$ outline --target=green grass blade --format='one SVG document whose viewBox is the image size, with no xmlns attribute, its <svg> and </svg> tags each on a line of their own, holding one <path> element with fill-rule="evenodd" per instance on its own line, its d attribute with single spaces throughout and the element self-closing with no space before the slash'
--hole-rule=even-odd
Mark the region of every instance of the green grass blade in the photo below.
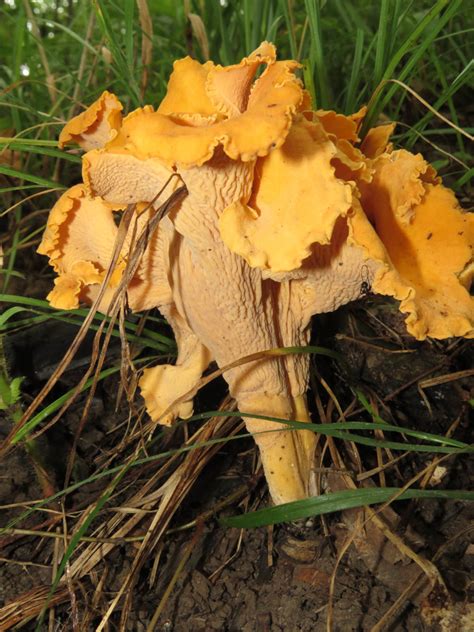
<svg viewBox="0 0 474 632">
<path fill-rule="evenodd" d="M 347 115 L 357 110 L 357 106 L 356 95 L 358 87 L 360 83 L 362 59 L 364 43 L 364 32 L 362 29 L 358 28 L 356 32 L 356 37 L 354 54 L 351 71 L 351 74 L 347 88 L 344 110 Z"/>
<path fill-rule="evenodd" d="M 57 182 L 36 176 L 32 174 L 22 172 L 17 170 L 0 164 L 0 172 L 11 177 L 15 178 L 36 184 L 48 188 L 54 188 L 65 189 L 66 187 L 58 184 Z"/>
<path fill-rule="evenodd" d="M 382 80 L 387 80 L 395 77 L 402 81 L 406 80 L 414 70 L 419 61 L 440 31 L 459 9 L 462 0 L 453 0 L 446 9 L 449 0 L 438 0 L 419 23 L 415 27 L 403 43 L 393 55 L 383 74 Z M 374 123 L 379 114 L 391 100 L 394 94 L 400 87 L 395 84 L 388 84 L 387 90 L 379 88 L 373 96 L 369 105 L 369 110 L 362 126 L 361 134 L 362 138 Z M 408 56 L 403 66 L 396 75 L 396 69 L 405 56 Z"/>
<path fill-rule="evenodd" d="M 117 70 L 118 76 L 125 90 L 131 99 L 135 107 L 141 105 L 140 92 L 135 75 L 134 68 L 127 63 L 127 59 L 122 50 L 121 43 L 117 38 L 108 8 L 103 0 L 93 0 L 99 25 L 100 26 L 112 54 L 114 64 Z"/>
<path fill-rule="evenodd" d="M 284 17 L 286 29 L 287 36 L 290 46 L 291 55 L 293 59 L 297 59 L 298 55 L 298 48 L 296 40 L 295 31 L 295 27 L 294 22 L 292 18 L 292 10 L 290 4 L 290 0 L 279 0 L 279 4 L 280 10 Z"/>
<path fill-rule="evenodd" d="M 50 310 L 49 318 L 59 318 L 63 320 L 73 319 L 76 315 L 79 319 L 72 324 L 82 324 L 82 320 L 78 320 L 85 318 L 90 311 L 86 308 L 81 308 L 73 310 L 57 310 L 44 300 L 3 293 L 5 294 L 0 294 L 0 303 L 4 303 L 20 305 L 24 305 L 32 311 L 36 309 L 45 310 Z M 160 351 L 165 351 L 172 354 L 175 350 L 175 341 L 168 337 L 145 327 L 139 339 L 142 343 L 147 345 Z M 125 329 L 132 334 L 135 334 L 138 328 L 136 324 L 129 322 L 125 322 Z M 109 317 L 97 312 L 94 316 L 94 320 L 101 322 L 104 320 L 111 322 Z M 156 345 L 161 342 L 161 346 Z"/>
<path fill-rule="evenodd" d="M 124 0 L 124 5 L 125 41 L 125 55 L 127 66 L 132 69 L 134 68 L 134 18 L 135 0 Z"/>
<path fill-rule="evenodd" d="M 71 389 L 51 403 L 43 408 L 40 412 L 35 415 L 25 424 L 22 427 L 14 436 L 12 440 L 12 444 L 16 444 L 25 438 L 44 420 L 58 410 L 65 404 L 75 391 L 75 388 Z M 98 375 L 98 381 L 101 381 L 107 377 L 120 371 L 120 366 L 105 369 Z M 80 392 L 84 392 L 90 388 L 95 379 L 93 376 L 83 385 Z"/>
<path fill-rule="evenodd" d="M 244 0 L 243 5 L 243 20 L 244 32 L 245 50 L 245 54 L 248 55 L 251 51 L 251 26 L 252 18 L 251 20 L 253 3 L 252 0 Z"/>
<path fill-rule="evenodd" d="M 390 15 L 391 0 L 381 0 L 380 6 L 379 21 L 377 33 L 377 39 L 375 56 L 374 73 L 373 80 L 376 86 L 380 82 L 383 76 L 390 50 L 390 39 L 391 33 L 389 33 Z"/>
<path fill-rule="evenodd" d="M 245 419 L 247 417 L 280 423 L 289 429 L 298 430 L 311 430 L 317 433 L 374 447 L 384 447 L 404 451 L 429 452 L 445 454 L 458 453 L 474 453 L 474 446 L 465 443 L 451 438 L 415 430 L 409 428 L 396 426 L 384 422 L 376 423 L 363 421 L 341 422 L 326 424 L 321 424 L 281 419 L 276 417 L 239 412 L 231 412 L 213 411 L 194 415 L 190 420 L 197 420 L 206 419 L 212 416 L 239 416 Z M 409 436 L 426 441 L 431 441 L 435 445 L 419 444 L 411 444 L 407 442 L 399 442 L 377 439 L 349 432 L 353 430 L 392 432 Z M 263 431 L 266 432 L 276 432 L 276 430 Z"/>
<path fill-rule="evenodd" d="M 328 109 L 330 105 L 329 90 L 325 62 L 323 52 L 320 5 L 318 0 L 305 0 L 305 4 L 310 26 L 311 40 L 311 47 L 310 51 L 311 61 L 311 65 L 315 74 L 315 108 L 323 108 Z"/>
<path fill-rule="evenodd" d="M 474 492 L 462 490 L 436 490 L 408 489 L 402 492 L 400 488 L 377 488 L 349 490 L 340 491 L 260 510 L 240 516 L 221 519 L 220 522 L 223 526 L 239 528 L 255 528 L 283 522 L 288 522 L 360 507 L 370 506 L 376 504 L 388 502 L 393 498 L 397 500 L 421 499 L 474 501 Z"/>
<path fill-rule="evenodd" d="M 26 17 L 23 8 L 20 8 L 18 17 L 16 21 L 13 40 L 12 59 L 12 76 L 14 83 L 21 79 L 20 69 L 23 57 L 25 42 L 25 36 L 27 32 L 26 23 Z M 22 118 L 20 114 L 20 111 L 14 108 L 12 111 L 13 124 L 17 132 L 23 128 Z"/>
<path fill-rule="evenodd" d="M 39 145 L 35 145 L 24 143 L 18 143 L 15 141 L 11 141 L 8 143 L 3 143 L 0 137 L 0 147 L 5 146 L 12 150 L 41 155 L 45 155 L 62 159 L 78 164 L 81 164 L 81 157 L 70 153 L 48 147 L 43 147 Z"/>
<path fill-rule="evenodd" d="M 217 7 L 218 15 L 219 30 L 221 39 L 221 43 L 220 54 L 222 61 L 224 65 L 231 65 L 231 56 L 229 48 L 229 43 L 228 34 L 223 15 L 223 8 L 222 3 L 218 2 L 214 4 Z"/>
</svg>

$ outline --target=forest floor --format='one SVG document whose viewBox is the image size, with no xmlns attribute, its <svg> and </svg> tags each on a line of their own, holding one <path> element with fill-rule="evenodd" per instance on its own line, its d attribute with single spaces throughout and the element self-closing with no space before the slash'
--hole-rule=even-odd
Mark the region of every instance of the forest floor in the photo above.
<svg viewBox="0 0 474 632">
<path fill-rule="evenodd" d="M 244 530 L 222 527 L 219 519 L 269 504 L 253 441 L 246 439 L 223 444 L 179 504 L 159 544 L 137 573 L 125 627 L 120 627 L 120 602 L 104 629 L 146 632 L 159 603 L 160 609 L 153 629 L 165 632 L 217 630 L 233 632 L 326 631 L 328 615 L 332 620 L 332 631 L 345 632 L 383 629 L 396 631 L 469 630 L 469 605 L 473 600 L 474 543 L 472 538 L 473 508 L 463 501 L 399 501 L 381 515 L 396 540 L 389 542 L 383 533 L 363 521 L 369 516 L 360 509 L 295 523 Z M 353 399 L 351 387 L 361 388 L 378 406 L 379 413 L 386 421 L 470 442 L 468 400 L 473 397 L 468 379 L 444 379 L 422 390 L 419 384 L 430 377 L 451 375 L 474 365 L 474 349 L 465 341 L 417 342 L 405 335 L 402 318 L 392 303 L 372 298 L 367 303 L 343 309 L 330 318 L 320 317 L 315 324 L 315 342 L 338 351 L 345 360 L 318 359 L 310 402 L 318 396 L 327 412 L 329 399 L 319 386 L 325 380 L 344 409 Z M 49 506 L 50 514 L 34 512 L 0 538 L 0 606 L 14 602 L 17 614 L 8 619 L 27 631 L 38 629 L 34 617 L 30 621 L 21 608 L 49 589 L 58 552 L 58 538 L 35 535 L 34 531 L 54 533 L 54 525 L 48 519 L 59 507 Z M 92 570 L 67 587 L 54 610 L 54 627 L 43 622 L 43 629 L 94 631 L 112 600 L 129 575 L 139 543 L 126 538 L 107 551 Z M 126 403 L 114 412 L 118 377 L 111 377 L 100 384 L 79 442 L 73 480 L 86 478 L 117 444 L 117 436 L 129 416 Z M 15 372 L 26 374 L 25 388 L 31 397 L 42 387 L 72 333 L 66 329 L 58 348 L 52 350 L 50 325 L 43 325 L 23 336 L 12 336 L 7 349 Z M 7 524 L 43 493 L 30 460 L 20 446 L 2 462 L 0 481 L 1 527 Z M 84 400 L 78 399 L 55 427 L 38 440 L 47 462 L 53 463 L 55 484 L 63 480 L 66 458 L 80 419 Z M 450 455 L 442 461 L 429 485 L 450 489 L 473 489 L 474 462 L 465 455 Z M 434 455 L 408 452 L 372 479 L 375 484 L 401 487 L 432 460 Z M 381 458 L 386 462 L 398 454 L 339 444 L 339 448 L 352 475 L 376 468 Z M 445 585 L 432 591 L 418 584 L 398 601 L 384 628 L 375 627 L 408 586 L 427 577 L 418 562 L 432 560 Z M 94 501 L 103 484 L 97 480 L 67 495 L 68 518 Z M 225 392 L 224 382 L 212 382 L 198 398 L 197 409 L 209 410 Z M 126 507 L 131 488 L 138 488 L 148 476 L 146 467 L 132 480 L 126 481 L 109 505 Z M 75 385 L 81 371 L 80 359 L 56 387 L 63 391 Z M 249 491 L 222 509 L 220 503 L 244 483 Z M 149 512 L 129 535 L 142 536 L 154 516 Z M 336 468 L 330 466 L 321 478 L 334 486 L 341 477 Z M 167 435 L 167 445 L 180 445 L 182 429 Z M 1 424 L 3 439 L 10 427 L 6 418 Z M 355 532 L 354 543 L 345 551 L 348 536 Z M 347 419 L 362 418 L 353 407 Z M 109 509 L 103 509 L 102 520 L 109 520 Z M 332 585 L 337 558 L 341 559 Z M 449 608 L 447 619 L 439 614 Z"/>
</svg>

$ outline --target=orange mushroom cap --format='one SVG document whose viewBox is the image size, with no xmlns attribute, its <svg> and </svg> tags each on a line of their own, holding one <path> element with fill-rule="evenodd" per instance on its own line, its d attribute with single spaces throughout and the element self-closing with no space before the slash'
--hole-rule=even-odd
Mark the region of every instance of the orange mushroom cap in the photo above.
<svg viewBox="0 0 474 632">
<path fill-rule="evenodd" d="M 73 142 L 78 144 L 86 151 L 97 148 L 102 147 L 115 136 L 121 124 L 122 118 L 121 112 L 123 107 L 115 95 L 105 90 L 98 99 L 84 111 L 69 121 L 62 130 L 59 137 L 59 147 L 62 148 L 67 144 Z"/>
<path fill-rule="evenodd" d="M 255 183 L 251 199 L 247 205 L 238 200 L 223 212 L 220 221 L 221 236 L 230 249 L 245 258 L 249 265 L 278 272 L 294 270 L 311 254 L 311 246 L 316 243 L 326 244 L 330 242 L 336 220 L 347 213 L 351 206 L 352 197 L 351 186 L 336 178 L 331 160 L 336 155 L 336 147 L 325 132 L 321 124 L 311 123 L 302 118 L 293 125 L 283 145 L 265 158 L 257 161 Z"/>
<path fill-rule="evenodd" d="M 284 142 L 298 108 L 303 99 L 303 88 L 293 73 L 299 65 L 294 61 L 275 62 L 274 46 L 265 43 L 239 64 L 226 68 L 216 67 L 209 62 L 202 67 L 190 59 L 176 63 L 166 96 L 156 113 L 149 107 L 137 110 L 126 117 L 118 133 L 100 152 L 100 169 L 106 169 L 106 161 L 114 164 L 110 168 L 128 189 L 134 189 L 132 178 L 136 183 L 135 170 L 142 169 L 135 161 L 153 161 L 168 169 L 186 169 L 203 164 L 210 160 L 219 145 L 232 160 L 251 161 L 272 151 Z M 86 155 L 84 176 L 92 192 L 107 195 L 95 182 L 99 176 L 94 164 L 99 160 L 99 154 Z M 196 97 L 194 101 L 194 87 L 187 83 L 187 96 L 182 96 L 180 89 L 192 77 L 196 77 Z M 254 83 L 255 73 L 261 64 L 267 64 L 267 68 Z M 118 174 L 119 163 L 124 167 Z"/>
<path fill-rule="evenodd" d="M 73 309 L 78 307 L 80 301 L 91 299 L 90 286 L 97 286 L 102 282 L 112 257 L 117 229 L 113 217 L 113 207 L 98 198 L 93 199 L 88 196 L 83 185 L 76 185 L 63 194 L 50 212 L 46 229 L 38 249 L 39 253 L 48 256 L 52 266 L 58 274 L 54 290 L 47 296 L 52 306 L 62 309 Z M 110 291 L 116 286 L 122 274 L 123 260 L 111 278 Z M 105 311 L 112 294 L 108 292 L 102 302 L 102 310 Z"/>
<path fill-rule="evenodd" d="M 299 65 L 292 60 L 276 61 L 275 47 L 266 42 L 238 64 L 223 67 L 186 58 L 175 63 L 167 94 L 157 110 L 145 105 L 122 119 L 120 102 L 108 92 L 64 128 L 59 142 L 77 142 L 88 151 L 83 158 L 83 183 L 65 193 L 53 208 L 39 252 L 48 255 L 59 276 L 49 299 L 54 306 L 69 308 L 94 299 L 112 258 L 117 230 L 112 212 L 126 204 L 137 203 L 131 232 L 143 229 L 159 204 L 156 195 L 174 173 L 185 183 L 188 194 L 159 224 L 127 289 L 129 305 L 135 310 L 158 306 L 176 334 L 179 349 L 177 364 L 147 368 L 139 382 L 152 419 L 169 425 L 178 415 L 186 417 L 192 413 L 192 398 L 188 392 L 213 358 L 221 368 L 247 354 L 278 346 L 299 346 L 308 343 L 311 315 L 332 310 L 360 296 L 364 281 L 375 292 L 396 298 L 407 317 L 407 330 L 416 337 L 474 336 L 474 306 L 468 290 L 474 271 L 472 256 L 474 234 L 473 217 L 460 211 L 453 193 L 443 187 L 433 168 L 419 155 L 393 148 L 389 141 L 394 124 L 373 128 L 360 144 L 359 135 L 365 107 L 349 117 L 332 111 L 311 111 L 308 97 L 295 73 Z M 245 422 L 255 436 L 275 503 L 306 496 L 315 442 L 314 434 L 304 430 L 292 432 L 258 418 L 259 414 L 309 420 L 305 399 L 308 376 L 308 356 L 270 357 L 226 370 L 224 375 L 240 409 L 258 416 Z M 131 240 L 128 236 L 100 308 L 106 310 L 130 254 Z M 162 196 L 166 197 L 180 184 L 175 176 Z M 260 65 L 267 66 L 256 79 Z M 277 432 L 257 434 L 269 428 Z"/>
</svg>

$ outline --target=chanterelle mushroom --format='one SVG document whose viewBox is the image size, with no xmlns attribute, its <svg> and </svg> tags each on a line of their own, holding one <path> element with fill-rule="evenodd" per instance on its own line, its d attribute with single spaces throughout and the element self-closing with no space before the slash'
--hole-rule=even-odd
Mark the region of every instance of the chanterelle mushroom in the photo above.
<svg viewBox="0 0 474 632">
<path fill-rule="evenodd" d="M 178 415 L 185 418 L 192 414 L 192 401 L 182 401 L 213 359 L 220 367 L 251 353 L 281 346 L 307 345 L 311 315 L 332 310 L 361 296 L 361 283 L 369 284 L 374 292 L 396 297 L 407 316 L 407 330 L 416 337 L 473 336 L 474 308 L 468 290 L 473 274 L 474 220 L 459 209 L 453 194 L 441 185 L 432 168 L 418 155 L 393 150 L 388 140 L 394 126 L 374 127 L 359 146 L 358 131 L 366 109 L 348 117 L 332 112 L 310 111 L 306 92 L 294 74 L 299 65 L 293 61 L 276 61 L 274 46 L 266 42 L 238 65 L 223 67 L 186 58 L 175 63 L 167 94 L 156 112 L 150 105 L 121 118 L 121 105 L 113 94 L 106 93 L 85 112 L 68 123 L 61 134 L 61 143 L 76 142 L 88 150 L 83 159 L 83 183 L 67 191 L 53 208 L 39 252 L 48 255 L 59 276 L 49 298 L 52 305 L 67 309 L 94 298 L 110 261 L 116 229 L 112 213 L 131 203 L 137 203 L 136 220 L 142 226 L 153 213 L 153 206 L 142 213 L 143 203 L 161 204 L 164 199 L 154 199 L 171 174 L 177 173 L 188 189 L 187 197 L 163 219 L 150 239 L 140 267 L 128 287 L 128 301 L 134 311 L 157 306 L 174 328 L 179 349 L 176 365 L 161 365 L 144 371 L 140 384 L 149 414 L 160 423 L 170 424 Z M 304 421 L 309 419 L 305 397 L 308 377 L 307 356 L 271 357 L 229 370 L 224 374 L 241 412 Z M 273 502 L 280 504 L 307 496 L 316 437 L 312 432 L 283 430 L 281 424 L 250 417 L 245 420 L 259 447 Z M 121 275 L 128 252 L 125 245 L 101 305 L 105 311 L 114 286 Z M 260 65 L 266 68 L 255 80 Z"/>
</svg>

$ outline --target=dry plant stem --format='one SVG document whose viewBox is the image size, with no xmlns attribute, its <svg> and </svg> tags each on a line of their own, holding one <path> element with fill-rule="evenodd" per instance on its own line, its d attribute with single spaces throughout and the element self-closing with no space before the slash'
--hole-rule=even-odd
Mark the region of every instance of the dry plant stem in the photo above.
<svg viewBox="0 0 474 632">
<path fill-rule="evenodd" d="M 445 156 L 450 160 L 458 164 L 467 171 L 470 169 L 469 165 L 464 162 L 451 152 L 444 149 L 424 134 L 418 131 L 411 126 L 404 123 L 400 121 L 397 121 L 397 126 L 404 127 L 417 135 L 417 137 L 434 149 L 436 152 Z"/>
<path fill-rule="evenodd" d="M 338 568 L 343 556 L 349 547 L 357 538 L 366 525 L 372 522 L 399 551 L 414 562 L 421 568 L 424 581 L 423 585 L 418 585 L 417 596 L 423 590 L 422 594 L 426 594 L 426 580 L 429 582 L 428 593 L 438 586 L 440 590 L 440 598 L 442 593 L 449 598 L 447 590 L 438 570 L 434 564 L 416 553 L 398 536 L 389 528 L 381 516 L 394 500 L 421 478 L 430 470 L 432 465 L 428 465 L 411 479 L 388 501 L 375 510 L 369 507 L 357 512 L 362 518 L 365 512 L 368 516 L 360 523 L 352 527 L 352 532 L 343 546 L 340 555 L 338 555 L 331 579 L 331 586 L 334 583 Z M 343 487 L 350 488 L 356 488 L 354 483 L 349 477 L 343 477 Z M 333 602 L 330 591 L 328 618 L 332 621 Z M 334 455 L 336 462 L 341 458 L 333 442 Z M 330 484 L 330 488 L 338 490 L 342 487 L 336 484 L 335 486 Z M 452 455 L 446 455 L 439 460 L 443 461 Z"/>
<path fill-rule="evenodd" d="M 474 368 L 469 370 L 465 370 L 452 373 L 425 380 L 419 382 L 419 387 L 422 389 L 436 386 L 461 379 L 468 378 L 474 376 Z"/>
<path fill-rule="evenodd" d="M 69 560 L 66 564 L 65 573 L 72 613 L 73 632 L 79 632 L 79 615 L 77 601 L 70 570 Z M 68 544 L 68 536 L 67 521 L 63 503 L 62 502 L 63 518 L 63 548 L 62 555 L 67 550 Z M 54 575 L 52 579 L 54 580 Z"/>
<path fill-rule="evenodd" d="M 434 108 L 414 90 L 402 81 L 395 79 L 389 79 L 381 82 L 373 94 L 368 105 L 368 109 L 370 109 L 371 103 L 386 83 L 394 83 L 402 87 L 411 94 L 429 110 L 433 115 L 464 136 L 471 141 L 474 141 L 474 136 L 470 134 L 465 130 L 461 128 L 444 116 Z"/>
<path fill-rule="evenodd" d="M 213 444 L 203 446 L 186 454 L 183 462 L 178 468 L 167 480 L 160 490 L 161 501 L 154 518 L 144 538 L 129 575 L 111 604 L 96 632 L 101 632 L 124 593 L 127 597 L 123 612 L 125 617 L 126 612 L 130 607 L 131 589 L 136 580 L 137 574 L 163 536 L 172 517 L 182 501 L 189 491 L 203 468 L 220 448 L 222 444 Z M 234 418 L 215 417 L 211 419 L 190 438 L 190 442 L 205 441 L 214 438 L 234 435 L 237 429 Z M 157 498 L 157 492 L 153 492 L 152 497 Z"/>
<path fill-rule="evenodd" d="M 162 528 L 161 533 L 166 532 L 166 527 L 183 498 L 204 466 L 220 447 L 220 443 L 203 447 L 195 451 L 200 453 L 196 455 L 190 452 L 186 454 L 184 463 L 179 466 L 180 474 L 189 483 L 178 497 L 172 492 L 176 487 L 178 478 L 173 474 L 160 489 L 156 490 L 157 481 L 162 477 L 165 467 L 161 468 L 159 472 L 148 479 L 135 498 L 130 500 L 129 506 L 141 506 L 145 511 L 134 514 L 120 527 L 124 517 L 123 514 L 114 517 L 107 526 L 108 533 L 115 532 L 114 540 L 104 544 L 100 539 L 91 538 L 92 543 L 84 549 L 71 565 L 70 569 L 71 577 L 73 581 L 88 574 L 117 544 L 123 543 L 123 537 L 138 525 L 143 518 L 155 505 L 161 499 L 158 509 L 158 513 L 161 517 Z M 197 431 L 189 441 L 194 443 L 216 437 L 233 435 L 241 429 L 240 423 L 235 427 L 235 418 L 227 419 L 220 417 L 211 420 Z M 29 611 L 29 617 L 37 615 L 47 597 L 48 588 L 36 592 L 34 604 Z M 64 587 L 64 579 L 50 602 L 56 604 L 67 600 L 68 594 Z M 6 607 L 0 610 L 0 629 L 7 629 L 2 627 L 2 622 L 11 620 L 12 607 Z M 112 608 L 104 616 L 105 620 L 101 629 L 106 629 L 108 619 L 115 606 L 112 603 Z M 21 616 L 11 624 L 26 620 Z M 171 488 L 171 493 L 166 493 L 167 488 Z M 22 604 L 24 599 L 20 598 L 18 603 Z M 233 429 L 229 431 L 229 423 Z M 102 526 L 98 531 L 104 531 Z M 13 613 L 18 611 L 13 607 Z"/>
<path fill-rule="evenodd" d="M 404 591 L 399 596 L 392 606 L 387 610 L 377 624 L 372 628 L 371 632 L 381 632 L 388 627 L 394 617 L 398 615 L 400 609 L 405 601 L 410 599 L 411 595 L 420 593 L 421 587 L 421 583 L 426 581 L 424 575 L 421 571 L 418 576 L 410 582 Z M 454 541 L 474 530 L 474 526 L 471 525 L 458 533 L 440 546 L 438 550 L 433 557 L 431 561 L 433 564 L 442 556 L 444 552 Z"/>
<path fill-rule="evenodd" d="M 76 337 L 62 360 L 47 383 L 25 412 L 15 428 L 10 432 L 0 448 L 0 457 L 4 456 L 11 447 L 11 443 L 17 431 L 21 429 L 49 393 L 73 358 L 84 338 L 97 311 L 118 260 L 133 214 L 135 206 L 131 205 L 127 209 L 122 217 L 112 259 L 97 296 Z M 153 231 L 165 213 L 188 194 L 184 186 L 175 191 L 160 208 L 149 223 L 148 230 Z M 147 236 L 145 228 L 138 241 L 136 257 L 133 266 L 128 263 L 126 272 L 135 271 L 139 264 L 139 259 L 146 246 Z M 55 423 L 67 408 L 76 398 L 92 371 L 91 366 L 85 376 L 83 377 L 74 392 L 53 421 Z M 124 277 L 112 300 L 112 304 L 116 304 L 117 299 L 123 291 L 130 279 L 124 273 Z M 33 438 L 39 436 L 53 424 L 50 422 L 40 431 L 34 434 Z M 103 320 L 100 326 L 101 333 L 106 324 Z M 160 196 L 161 190 L 156 197 Z M 168 182 L 163 186 L 167 187 Z"/>
<path fill-rule="evenodd" d="M 38 614 L 41 610 L 42 606 L 48 595 L 49 589 L 47 586 L 41 586 L 23 594 L 21 598 L 8 604 L 0 609 L 0 630 L 5 631 L 10 629 L 17 624 L 24 625 Z M 68 594 L 66 586 L 60 586 L 51 598 L 50 603 L 51 606 L 59 605 L 68 599 Z"/>
<path fill-rule="evenodd" d="M 149 9 L 147 0 L 137 0 L 137 4 L 141 30 L 142 28 L 142 48 L 141 52 L 142 72 L 140 86 L 142 100 L 144 97 L 148 83 L 149 69 L 152 61 L 153 35 L 153 24 Z"/>
<path fill-rule="evenodd" d="M 53 581 L 58 568 L 60 556 L 61 556 L 60 551 L 61 544 L 60 541 L 61 536 L 60 531 L 58 526 L 55 530 L 55 533 L 60 537 L 54 540 L 53 559 L 51 569 L 51 581 Z M 54 629 L 55 613 L 55 607 L 51 606 L 49 613 L 49 632 L 52 632 Z"/>
<path fill-rule="evenodd" d="M 88 48 L 84 45 L 81 55 L 75 86 L 72 98 L 72 102 L 73 102 L 68 114 L 68 119 L 73 117 L 77 110 L 77 103 L 81 89 L 81 84 L 87 65 L 86 65 L 88 53 Z M 95 12 L 91 10 L 86 30 L 85 41 L 89 42 L 92 36 L 95 23 Z"/>
<path fill-rule="evenodd" d="M 0 218 L 3 217 L 16 208 L 20 206 L 26 202 L 36 198 L 42 196 L 59 191 L 64 190 L 61 188 L 52 188 L 40 191 L 23 198 L 0 213 Z M 48 212 L 48 209 L 45 209 L 32 212 L 25 216 L 20 220 L 19 225 L 20 225 L 24 222 L 29 222 L 33 218 Z M 4 235 L 6 236 L 0 240 L 2 243 L 8 241 L 8 235 Z"/>
<path fill-rule="evenodd" d="M 32 562 L 31 561 L 21 560 L 12 559 L 4 557 L 0 557 L 0 562 L 7 564 L 16 564 L 26 568 L 27 567 L 34 567 L 38 568 L 47 569 L 49 568 L 49 565 Z"/>
<path fill-rule="evenodd" d="M 67 485 L 71 474 L 78 441 L 87 420 L 91 403 L 97 387 L 100 372 L 105 361 L 107 351 L 119 311 L 124 308 L 126 297 L 126 289 L 138 267 L 148 242 L 149 236 L 153 234 L 165 213 L 187 195 L 186 187 L 182 187 L 174 192 L 167 201 L 160 208 L 153 217 L 143 229 L 137 241 L 136 246 L 130 254 L 122 279 L 112 299 L 108 312 L 110 319 L 107 330 L 96 365 L 93 382 L 90 388 L 69 458 L 65 484 Z M 96 340 L 98 342 L 100 329 L 97 333 L 94 340 L 94 352 L 96 352 Z M 128 232 L 131 219 L 127 219 L 126 225 Z M 122 340 L 122 353 L 126 353 L 124 349 L 124 340 Z M 124 381 L 127 377 L 122 374 Z M 91 366 L 96 363 L 91 361 Z M 125 341 L 125 349 L 128 347 Z M 134 206 L 131 212 L 135 211 Z M 134 242 L 135 232 L 133 236 Z"/>
<path fill-rule="evenodd" d="M 132 591 L 142 567 L 150 553 L 154 550 L 164 534 L 169 523 L 180 501 L 188 494 L 198 475 L 211 457 L 220 449 L 221 445 L 211 445 L 202 449 L 191 452 L 185 462 L 175 486 L 165 493 L 161 507 L 162 511 L 158 511 L 142 543 L 131 569 L 129 581 L 124 582 L 127 586 L 126 597 L 121 619 L 121 626 L 126 627 L 126 613 L 131 609 Z M 205 434 L 208 438 L 221 433 L 226 424 L 225 418 L 214 418 L 207 426 Z M 235 420 L 230 422 L 235 426 Z"/>
<path fill-rule="evenodd" d="M 212 573 L 207 577 L 208 581 L 213 583 L 217 580 L 218 576 L 222 571 L 225 568 L 236 558 L 240 551 L 243 539 L 244 529 L 240 529 L 237 539 L 237 541 L 234 553 L 228 558 Z M 248 510 L 246 506 L 245 511 Z"/>
<path fill-rule="evenodd" d="M 157 622 L 166 604 L 171 593 L 183 571 L 186 564 L 203 533 L 203 523 L 197 525 L 197 528 L 195 533 L 188 543 L 185 551 L 180 560 L 175 572 L 164 593 L 157 607 L 149 624 L 148 624 L 146 632 L 154 632 L 156 629 Z"/>
<path fill-rule="evenodd" d="M 31 8 L 29 0 L 23 0 L 23 4 L 29 21 L 31 25 L 32 32 L 36 40 L 41 61 L 45 71 L 47 88 L 52 104 L 55 104 L 57 94 L 54 77 L 50 69 L 46 53 L 41 40 L 41 34 L 34 14 Z"/>
</svg>

